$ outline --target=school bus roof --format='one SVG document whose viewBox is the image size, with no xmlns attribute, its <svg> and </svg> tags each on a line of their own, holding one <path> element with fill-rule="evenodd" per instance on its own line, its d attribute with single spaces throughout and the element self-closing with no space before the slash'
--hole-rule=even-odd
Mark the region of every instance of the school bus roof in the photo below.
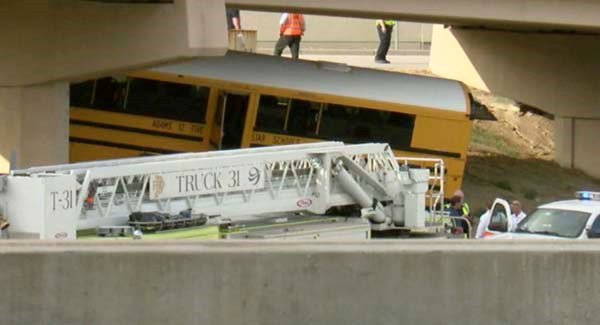
<svg viewBox="0 0 600 325">
<path fill-rule="evenodd" d="M 347 66 L 333 63 L 301 60 L 293 60 L 286 58 L 237 52 L 230 52 L 222 57 L 197 59 L 181 63 L 157 67 L 150 70 L 152 72 L 190 77 L 228 81 L 274 88 L 287 89 L 305 92 L 402 104 L 450 111 L 467 113 L 468 105 L 465 91 L 460 82 L 452 80 Z"/>
</svg>

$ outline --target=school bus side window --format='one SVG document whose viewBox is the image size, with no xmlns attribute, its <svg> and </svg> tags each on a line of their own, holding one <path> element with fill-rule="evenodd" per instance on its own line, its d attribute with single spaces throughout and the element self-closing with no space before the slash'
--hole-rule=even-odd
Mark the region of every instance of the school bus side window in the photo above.
<svg viewBox="0 0 600 325">
<path fill-rule="evenodd" d="M 106 77 L 89 82 L 92 88 L 92 96 L 87 105 L 80 105 L 83 107 L 89 107 L 102 110 L 113 111 L 122 111 L 124 101 L 126 84 L 124 81 L 120 81 L 112 77 Z"/>
<path fill-rule="evenodd" d="M 323 109 L 319 131 L 320 137 L 335 140 L 341 140 L 354 143 L 369 142 L 386 142 L 396 149 L 409 149 L 412 138 L 414 126 L 415 116 L 407 114 L 378 110 L 333 104 L 329 104 Z"/>
<path fill-rule="evenodd" d="M 94 87 L 94 80 L 87 81 L 73 84 L 70 85 L 70 106 L 81 107 L 89 107 L 92 103 L 92 95 Z"/>
<path fill-rule="evenodd" d="M 380 134 L 380 139 L 387 138 L 391 139 L 389 142 L 392 148 L 401 149 L 410 149 L 415 121 L 415 116 L 413 115 L 400 113 L 379 111 L 379 113 L 385 113 L 389 114 L 389 118 L 385 122 L 385 127 L 380 130 L 384 134 Z"/>
<path fill-rule="evenodd" d="M 280 133 L 284 132 L 285 121 L 290 99 L 288 98 L 279 97 L 267 95 L 261 95 L 259 103 L 259 107 L 255 126 L 255 130 Z"/>
<path fill-rule="evenodd" d="M 292 135 L 307 137 L 315 137 L 319 113 L 321 107 L 320 103 L 313 102 L 302 100 L 292 99 L 289 116 L 288 115 L 287 129 L 288 133 Z"/>
<path fill-rule="evenodd" d="M 209 88 L 186 84 L 181 84 L 137 78 L 131 78 L 129 82 L 126 107 L 126 112 L 136 114 L 162 118 L 200 123 L 205 123 L 206 111 L 208 102 Z"/>
</svg>

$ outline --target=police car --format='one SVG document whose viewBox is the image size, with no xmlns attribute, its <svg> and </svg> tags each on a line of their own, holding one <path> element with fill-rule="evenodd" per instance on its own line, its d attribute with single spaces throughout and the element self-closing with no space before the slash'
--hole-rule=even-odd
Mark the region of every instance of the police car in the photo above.
<svg viewBox="0 0 600 325">
<path fill-rule="evenodd" d="M 505 200 L 497 199 L 492 207 L 488 226 L 485 228 L 484 239 L 577 239 L 600 238 L 600 192 L 589 192 L 584 191 L 576 193 L 576 200 L 559 201 L 539 206 L 536 211 L 529 215 L 516 225 L 511 225 L 511 208 Z M 509 233 L 508 229 L 515 229 Z"/>
</svg>

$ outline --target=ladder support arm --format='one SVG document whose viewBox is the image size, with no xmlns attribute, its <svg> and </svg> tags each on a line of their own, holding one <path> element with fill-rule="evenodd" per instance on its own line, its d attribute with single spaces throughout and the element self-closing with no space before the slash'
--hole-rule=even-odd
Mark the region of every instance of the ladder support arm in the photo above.
<svg viewBox="0 0 600 325">
<path fill-rule="evenodd" d="M 352 176 L 344 167 L 342 160 L 339 160 L 335 167 L 335 174 L 342 188 L 364 209 L 370 209 L 366 217 L 374 223 L 385 223 L 386 217 L 383 211 L 383 207 L 380 202 L 368 195 L 360 185 L 356 182 Z"/>
</svg>

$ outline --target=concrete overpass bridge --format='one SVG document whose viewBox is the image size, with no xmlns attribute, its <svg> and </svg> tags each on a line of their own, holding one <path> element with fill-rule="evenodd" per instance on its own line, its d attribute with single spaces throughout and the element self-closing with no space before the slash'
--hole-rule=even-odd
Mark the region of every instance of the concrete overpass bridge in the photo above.
<svg viewBox="0 0 600 325">
<path fill-rule="evenodd" d="M 358 17 L 384 18 L 445 24 L 448 28 L 436 27 L 434 33 L 431 66 L 434 73 L 462 80 L 471 85 L 510 97 L 554 114 L 556 118 L 557 161 L 565 166 L 579 168 L 599 177 L 600 151 L 593 136 L 600 134 L 600 83 L 596 77 L 600 69 L 596 54 L 600 46 L 600 3 L 590 0 L 554 1 L 532 0 L 525 1 L 453 0 L 446 1 L 422 0 L 374 1 L 342 0 L 304 1 L 296 0 L 112 0 L 94 1 L 72 0 L 9 0 L 0 4 L 0 16 L 2 23 L 3 54 L 0 60 L 0 113 L 4 117 L 0 123 L 0 171 L 10 163 L 18 167 L 67 161 L 68 154 L 68 82 L 102 74 L 197 56 L 222 55 L 227 47 L 224 17 L 224 6 L 254 10 L 277 11 L 300 11 L 305 13 Z"/>
</svg>

